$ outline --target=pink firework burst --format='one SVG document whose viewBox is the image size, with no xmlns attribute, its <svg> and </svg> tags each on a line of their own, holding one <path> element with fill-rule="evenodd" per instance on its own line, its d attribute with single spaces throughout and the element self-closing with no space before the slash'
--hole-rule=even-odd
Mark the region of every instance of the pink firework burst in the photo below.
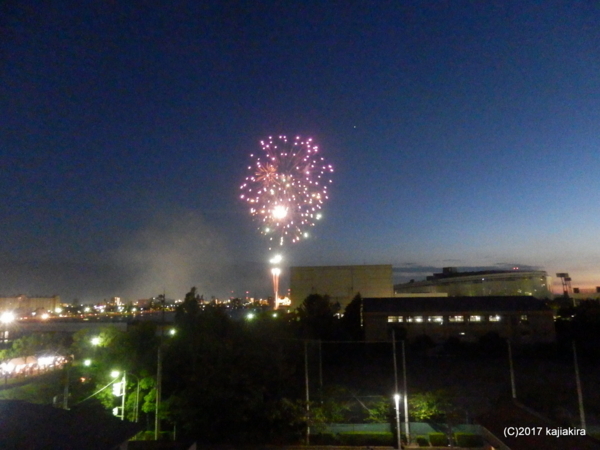
<svg viewBox="0 0 600 450">
<path fill-rule="evenodd" d="M 320 211 L 324 203 L 328 198 L 328 186 L 331 182 L 330 175 L 334 170 L 318 153 L 318 148 L 310 138 L 296 137 L 290 140 L 285 136 L 277 136 L 261 141 L 262 153 L 251 156 L 254 163 L 247 168 L 250 172 L 240 188 L 242 190 L 241 199 L 249 204 L 251 215 L 260 222 L 260 231 L 268 237 L 272 244 L 283 245 L 287 242 L 294 243 L 308 236 L 308 231 L 320 217 Z"/>
</svg>

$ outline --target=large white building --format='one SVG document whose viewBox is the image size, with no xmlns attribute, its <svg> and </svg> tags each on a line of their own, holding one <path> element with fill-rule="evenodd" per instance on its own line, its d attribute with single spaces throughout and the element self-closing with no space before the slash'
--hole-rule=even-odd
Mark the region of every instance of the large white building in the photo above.
<svg viewBox="0 0 600 450">
<path fill-rule="evenodd" d="M 329 295 L 331 301 L 336 302 L 343 308 L 353 299 L 356 294 L 360 293 L 362 297 L 388 297 L 393 296 L 392 265 L 348 265 L 344 266 L 298 266 L 290 268 L 290 291 L 291 307 L 296 308 L 311 294 Z"/>
<path fill-rule="evenodd" d="M 440 273 L 433 274 L 423 281 L 413 281 L 406 283 L 393 285 L 395 295 L 412 294 L 446 294 L 450 297 L 498 296 L 530 296 L 541 299 L 552 298 L 551 286 L 552 280 L 545 271 L 500 270 L 496 271 L 461 272 L 455 268 L 447 267 Z"/>
</svg>

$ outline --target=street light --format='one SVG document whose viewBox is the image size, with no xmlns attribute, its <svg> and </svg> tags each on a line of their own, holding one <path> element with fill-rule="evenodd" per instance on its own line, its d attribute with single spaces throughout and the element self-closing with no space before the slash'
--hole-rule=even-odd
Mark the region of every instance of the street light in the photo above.
<svg viewBox="0 0 600 450">
<path fill-rule="evenodd" d="M 402 449 L 401 444 L 401 440 L 400 419 L 400 414 L 399 410 L 400 394 L 396 393 L 394 396 L 395 406 L 396 416 L 397 438 L 397 446 L 398 450 Z"/>
<path fill-rule="evenodd" d="M 0 322 L 7 324 L 11 323 L 15 321 L 15 314 L 9 311 L 5 311 L 7 312 L 3 312 L 0 316 Z"/>
<path fill-rule="evenodd" d="M 101 340 L 99 336 L 96 336 L 91 339 L 91 344 L 95 346 L 96 346 L 100 345 L 101 341 Z"/>
<path fill-rule="evenodd" d="M 2 333 L 2 339 L 5 343 L 8 339 L 8 325 L 15 321 L 15 314 L 9 311 L 4 311 L 0 316 L 0 322 L 4 325 Z"/>
<path fill-rule="evenodd" d="M 126 383 L 126 376 L 127 372 L 123 371 L 122 381 L 118 383 L 114 383 L 113 388 L 113 394 L 116 396 L 122 396 L 121 415 L 121 420 L 124 421 L 125 411 L 125 405 Z M 110 375 L 114 378 L 113 382 L 117 380 L 115 379 L 119 376 L 120 372 L 116 370 L 112 370 Z M 118 408 L 116 408 L 118 412 Z M 114 414 L 117 415 L 119 414 Z"/>
</svg>

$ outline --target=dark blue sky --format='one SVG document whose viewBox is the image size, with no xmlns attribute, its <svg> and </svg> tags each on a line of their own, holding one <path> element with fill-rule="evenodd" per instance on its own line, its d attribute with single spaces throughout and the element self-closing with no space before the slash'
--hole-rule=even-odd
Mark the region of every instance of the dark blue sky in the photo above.
<svg viewBox="0 0 600 450">
<path fill-rule="evenodd" d="M 284 250 L 287 264 L 394 264 L 399 279 L 420 278 L 444 266 L 475 267 L 527 267 L 571 273 L 574 286 L 600 286 L 600 150 L 600 7 L 593 1 L 496 2 L 298 1 L 85 2 L 63 1 L 51 6 L 10 0 L 0 5 L 0 246 L 0 294 L 54 294 L 89 301 L 116 295 L 136 299 L 166 291 L 179 298 L 194 284 L 207 296 L 271 291 L 262 265 L 268 259 L 267 245 L 238 196 L 251 153 L 259 150 L 259 140 L 271 134 L 312 136 L 336 170 L 324 216 L 309 240 Z"/>
</svg>

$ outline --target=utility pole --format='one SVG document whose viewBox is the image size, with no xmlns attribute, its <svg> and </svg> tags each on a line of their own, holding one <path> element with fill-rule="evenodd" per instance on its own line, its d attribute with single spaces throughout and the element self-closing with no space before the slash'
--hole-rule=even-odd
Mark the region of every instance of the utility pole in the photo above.
<svg viewBox="0 0 600 450">
<path fill-rule="evenodd" d="M 512 349 L 510 339 L 507 339 L 508 350 L 509 362 L 510 373 L 511 385 L 512 398 L 515 399 L 517 398 L 516 393 L 515 377 L 514 372 L 512 353 Z"/>
<path fill-rule="evenodd" d="M 157 365 L 156 388 L 155 411 L 155 440 L 158 441 L 159 440 L 160 428 L 159 409 L 160 409 L 162 385 L 162 348 L 164 333 L 165 310 L 166 292 L 164 291 L 161 301 L 162 316 L 161 329 L 158 348 L 157 353 Z"/>
<path fill-rule="evenodd" d="M 155 440 L 159 440 L 160 427 L 159 412 L 161 400 L 162 371 L 162 356 L 161 352 L 162 338 L 159 344 L 157 354 L 157 365 L 156 388 L 155 411 Z"/>
<path fill-rule="evenodd" d="M 400 394 L 396 393 L 394 394 L 395 408 L 396 417 L 397 439 L 397 446 L 398 450 L 402 449 L 401 439 L 400 426 L 400 417 L 399 408 Z"/>
<path fill-rule="evenodd" d="M 140 385 L 140 381 L 138 378 L 137 383 L 136 397 L 135 408 L 134 420 L 137 424 L 138 423 L 139 417 L 139 405 Z"/>
<path fill-rule="evenodd" d="M 323 377 L 322 358 L 322 341 L 323 340 L 319 339 L 319 395 L 320 403 L 323 404 Z"/>
<path fill-rule="evenodd" d="M 397 365 L 396 348 L 396 344 L 395 331 L 392 327 L 392 339 L 393 361 L 394 372 L 395 388 L 395 392 L 397 395 L 398 391 L 398 380 Z"/>
<path fill-rule="evenodd" d="M 581 427 L 582 429 L 586 430 L 586 423 L 583 402 L 582 390 L 579 372 L 578 362 L 575 342 L 573 339 L 572 343 L 574 362 L 576 382 L 578 398 L 579 408 Z"/>
<path fill-rule="evenodd" d="M 403 374 L 403 383 L 404 393 L 403 398 L 404 402 L 405 424 L 405 431 L 407 443 L 410 443 L 410 430 L 408 408 L 408 402 L 407 379 L 406 364 L 405 345 L 405 341 L 404 338 L 401 342 L 402 350 Z"/>
<path fill-rule="evenodd" d="M 398 374 L 397 365 L 396 344 L 395 329 L 392 328 L 392 347 L 393 359 L 394 373 L 395 391 L 394 395 L 396 412 L 397 444 L 399 450 L 401 449 L 401 431 L 400 427 L 399 406 L 400 395 L 398 389 Z"/>
<path fill-rule="evenodd" d="M 69 385 L 70 383 L 70 373 L 72 362 L 72 360 L 69 360 L 65 365 L 66 370 L 64 391 L 63 394 L 63 409 L 68 410 Z"/>
<path fill-rule="evenodd" d="M 121 420 L 124 421 L 125 419 L 125 409 L 126 389 L 126 370 L 123 371 L 122 388 L 122 397 L 121 416 Z"/>
<path fill-rule="evenodd" d="M 306 419 L 307 423 L 306 428 L 306 446 L 310 445 L 310 422 L 309 389 L 308 366 L 307 340 L 306 339 L 304 343 L 305 375 L 305 387 L 306 399 L 305 397 L 306 403 Z"/>
</svg>

